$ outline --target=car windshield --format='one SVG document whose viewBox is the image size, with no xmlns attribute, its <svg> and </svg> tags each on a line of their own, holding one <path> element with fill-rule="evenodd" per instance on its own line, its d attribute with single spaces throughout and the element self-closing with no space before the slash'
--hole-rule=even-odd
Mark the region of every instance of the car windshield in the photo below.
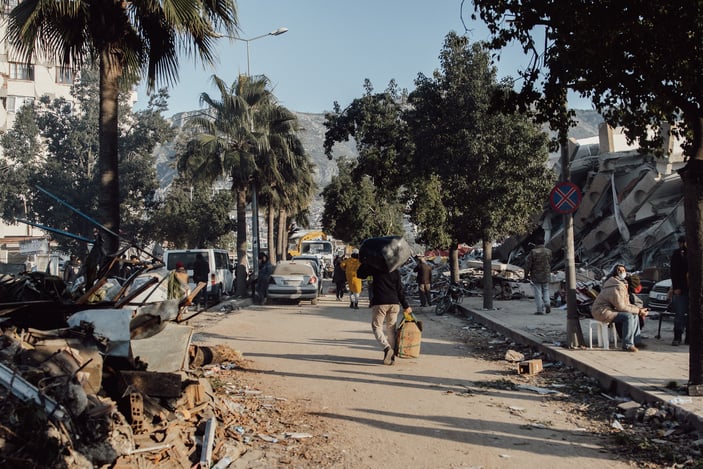
<svg viewBox="0 0 703 469">
<path fill-rule="evenodd" d="M 322 254 L 332 254 L 332 244 L 328 242 L 323 243 L 307 243 L 303 245 L 301 250 L 303 253 Z"/>
<path fill-rule="evenodd" d="M 312 268 L 309 264 L 305 263 L 282 263 L 275 266 L 273 273 L 273 275 L 311 275 Z"/>
</svg>

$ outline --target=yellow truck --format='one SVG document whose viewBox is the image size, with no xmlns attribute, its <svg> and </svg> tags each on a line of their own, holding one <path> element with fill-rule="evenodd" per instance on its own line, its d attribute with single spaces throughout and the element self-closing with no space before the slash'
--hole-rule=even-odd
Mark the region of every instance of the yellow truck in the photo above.
<svg viewBox="0 0 703 469">
<path fill-rule="evenodd" d="M 298 230 L 289 236 L 288 252 L 288 259 L 298 255 L 307 254 L 314 255 L 319 259 L 322 266 L 322 270 L 326 277 L 331 275 L 333 270 L 334 244 L 324 232 L 312 230 Z"/>
</svg>

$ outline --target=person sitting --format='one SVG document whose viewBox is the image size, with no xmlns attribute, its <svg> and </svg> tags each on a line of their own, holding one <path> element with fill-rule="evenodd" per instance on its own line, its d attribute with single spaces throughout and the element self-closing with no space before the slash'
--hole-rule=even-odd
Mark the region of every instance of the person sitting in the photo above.
<svg viewBox="0 0 703 469">
<path fill-rule="evenodd" d="M 623 350 L 631 352 L 638 352 L 637 345 L 641 343 L 639 317 L 647 317 L 648 309 L 630 303 L 628 292 L 627 273 L 625 265 L 617 264 L 614 269 L 614 275 L 606 280 L 600 292 L 595 299 L 591 309 L 593 318 L 604 323 L 614 323 L 622 328 Z"/>
</svg>

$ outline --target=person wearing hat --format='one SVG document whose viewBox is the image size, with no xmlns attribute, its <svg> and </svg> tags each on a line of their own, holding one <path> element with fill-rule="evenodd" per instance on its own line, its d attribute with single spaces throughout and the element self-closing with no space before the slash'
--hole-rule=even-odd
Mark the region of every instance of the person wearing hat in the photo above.
<svg viewBox="0 0 703 469">
<path fill-rule="evenodd" d="M 670 261 L 670 265 L 671 287 L 668 293 L 671 300 L 671 307 L 674 314 L 674 337 L 672 342 L 672 346 L 680 346 L 683 337 L 686 336 L 685 343 L 688 343 L 687 329 L 688 315 L 688 269 L 686 237 L 681 235 L 678 239 L 678 248 L 672 254 Z"/>
</svg>

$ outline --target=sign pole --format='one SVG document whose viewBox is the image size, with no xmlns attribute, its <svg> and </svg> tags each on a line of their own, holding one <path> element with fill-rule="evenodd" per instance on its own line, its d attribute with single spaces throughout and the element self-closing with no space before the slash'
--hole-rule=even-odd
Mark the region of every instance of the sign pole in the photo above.
<svg viewBox="0 0 703 469">
<path fill-rule="evenodd" d="M 550 197 L 550 202 L 555 209 L 563 214 L 564 238 L 566 253 L 565 259 L 567 291 L 567 346 L 571 349 L 579 348 L 584 345 L 584 341 L 577 310 L 574 238 L 573 213 L 577 210 L 581 200 L 581 193 L 578 187 L 569 181 L 570 177 L 570 160 L 566 138 L 561 138 L 560 142 L 561 150 L 561 182 L 554 188 Z"/>
</svg>

